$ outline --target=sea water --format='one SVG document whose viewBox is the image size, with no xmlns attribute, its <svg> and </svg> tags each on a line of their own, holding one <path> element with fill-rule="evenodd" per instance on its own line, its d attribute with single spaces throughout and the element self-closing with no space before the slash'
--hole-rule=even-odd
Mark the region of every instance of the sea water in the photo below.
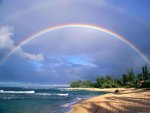
<svg viewBox="0 0 150 113">
<path fill-rule="evenodd" d="M 80 100 L 89 98 L 95 96 L 100 95 L 105 93 L 103 92 L 94 91 L 76 90 L 69 90 L 65 88 L 15 88 L 17 87 L 13 88 L 3 87 L 1 88 L 0 89 L 0 113 L 65 113 L 71 110 L 71 105 L 72 105 L 80 101 Z"/>
</svg>

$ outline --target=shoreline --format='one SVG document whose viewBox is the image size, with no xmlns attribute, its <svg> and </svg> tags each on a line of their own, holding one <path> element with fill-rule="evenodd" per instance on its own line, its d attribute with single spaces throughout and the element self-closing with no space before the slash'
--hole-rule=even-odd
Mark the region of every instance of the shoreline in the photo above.
<svg viewBox="0 0 150 113">
<path fill-rule="evenodd" d="M 68 90 L 81 90 L 94 91 L 107 92 L 106 94 L 99 95 L 91 97 L 85 98 L 87 99 L 83 98 L 80 100 L 71 105 L 70 106 L 69 108 L 71 109 L 66 113 L 72 113 L 73 111 L 73 106 L 82 102 L 83 101 L 85 101 L 93 98 L 99 96 L 105 95 L 111 93 L 112 93 L 117 89 L 121 90 L 122 91 L 127 89 L 125 88 L 102 88 L 104 89 L 96 88 L 65 88 Z"/>
<path fill-rule="evenodd" d="M 120 91 L 124 91 L 128 89 L 128 88 L 67 88 L 69 90 L 83 90 L 92 91 L 96 91 L 107 92 L 110 93 L 108 92 L 112 93 L 117 89 Z M 135 89 L 133 88 L 129 88 L 130 89 Z"/>
<path fill-rule="evenodd" d="M 89 99 L 84 99 L 72 105 L 71 106 L 72 109 L 66 113 L 79 113 L 77 112 L 86 113 L 107 113 L 105 112 L 113 113 L 117 113 L 128 112 L 132 113 L 145 112 L 150 112 L 150 107 L 149 109 L 150 103 L 150 90 L 142 89 L 128 88 L 110 88 L 106 89 L 90 88 L 68 88 L 71 90 L 82 90 L 99 91 L 108 92 L 108 94 L 101 95 L 93 97 L 87 98 Z M 113 93 L 116 89 L 120 90 L 119 91 L 117 94 Z"/>
<path fill-rule="evenodd" d="M 109 93 L 112 93 L 114 89 L 115 90 L 118 88 L 112 88 L 106 89 L 108 88 L 103 89 L 95 88 L 66 88 L 64 89 L 71 90 L 81 90 L 94 91 L 107 92 L 106 94 Z M 77 104 L 83 101 L 93 98 L 98 96 L 99 95 L 95 96 L 94 96 L 86 98 L 80 98 L 82 99 L 75 102 L 71 105 L 69 107 L 70 110 L 69 110 L 65 113 L 69 113 L 73 111 L 73 108 L 72 107 Z M 120 88 L 120 90 L 124 90 L 124 88 Z M 105 95 L 105 94 L 103 94 L 101 95 Z M 110 91 L 110 89 L 111 89 L 111 90 Z"/>
</svg>

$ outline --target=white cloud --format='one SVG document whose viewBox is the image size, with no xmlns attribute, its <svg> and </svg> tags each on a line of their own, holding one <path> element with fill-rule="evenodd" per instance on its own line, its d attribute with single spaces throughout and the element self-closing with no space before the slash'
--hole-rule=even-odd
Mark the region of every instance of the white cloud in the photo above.
<svg viewBox="0 0 150 113">
<path fill-rule="evenodd" d="M 21 57 L 31 59 L 29 60 L 40 61 L 44 61 L 44 57 L 43 54 L 39 53 L 40 54 L 33 54 L 25 52 L 24 52 L 22 48 L 21 47 L 17 49 L 16 53 L 21 56 Z"/>
<path fill-rule="evenodd" d="M 6 48 L 10 49 L 14 48 L 14 42 L 11 38 L 13 34 L 11 30 L 12 30 L 12 27 L 1 27 L 0 30 L 0 48 Z"/>
<path fill-rule="evenodd" d="M 8 26 L 3 26 L 5 27 L 0 27 L 0 49 L 9 49 L 11 51 L 16 47 L 14 43 L 14 40 L 12 38 L 13 34 L 12 29 L 13 31 L 13 28 Z M 33 54 L 26 52 L 20 47 L 20 49 L 19 47 L 15 53 L 23 58 L 25 58 L 36 61 L 44 61 L 44 57 L 43 54 L 39 53 L 40 54 Z"/>
</svg>

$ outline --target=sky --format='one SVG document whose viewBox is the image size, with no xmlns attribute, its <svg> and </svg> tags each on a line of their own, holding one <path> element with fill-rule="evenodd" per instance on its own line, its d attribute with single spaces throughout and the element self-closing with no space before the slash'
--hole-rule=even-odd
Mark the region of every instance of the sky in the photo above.
<svg viewBox="0 0 150 113">
<path fill-rule="evenodd" d="M 0 84 L 5 84 L 9 85 L 14 84 L 38 84 L 43 85 L 68 84 L 75 80 L 90 80 L 94 81 L 97 76 L 105 76 L 109 75 L 118 78 L 129 69 L 133 69 L 135 73 L 140 73 L 142 65 L 147 65 L 150 70 L 150 50 L 149 52 L 150 46 L 149 44 L 150 40 L 150 1 L 148 0 L 81 0 L 29 0 L 31 1 L 23 0 L 0 0 Z M 47 32 L 20 46 L 7 58 L 6 57 L 22 42 L 34 34 L 36 35 L 39 31 L 56 26 L 66 25 L 68 24 L 81 24 L 95 26 L 111 31 L 123 37 L 141 52 L 146 57 L 147 61 L 131 47 L 126 43 L 113 36 L 106 32 L 81 27 L 77 28 L 73 27 L 67 27 Z"/>
</svg>

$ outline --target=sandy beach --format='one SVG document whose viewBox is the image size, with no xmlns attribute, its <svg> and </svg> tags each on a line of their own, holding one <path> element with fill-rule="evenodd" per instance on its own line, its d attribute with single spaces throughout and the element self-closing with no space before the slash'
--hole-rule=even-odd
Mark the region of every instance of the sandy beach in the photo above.
<svg viewBox="0 0 150 113">
<path fill-rule="evenodd" d="M 112 93 L 116 90 L 116 88 L 106 89 L 86 88 L 76 88 L 79 90 L 88 90 L 103 91 L 110 92 L 110 93 L 103 95 L 95 97 L 85 100 L 81 101 L 78 103 L 72 106 L 72 111 L 68 112 L 71 113 L 150 113 L 150 90 L 143 89 L 125 88 L 117 88 L 119 89 L 119 93 L 115 94 L 116 93 Z"/>
</svg>

